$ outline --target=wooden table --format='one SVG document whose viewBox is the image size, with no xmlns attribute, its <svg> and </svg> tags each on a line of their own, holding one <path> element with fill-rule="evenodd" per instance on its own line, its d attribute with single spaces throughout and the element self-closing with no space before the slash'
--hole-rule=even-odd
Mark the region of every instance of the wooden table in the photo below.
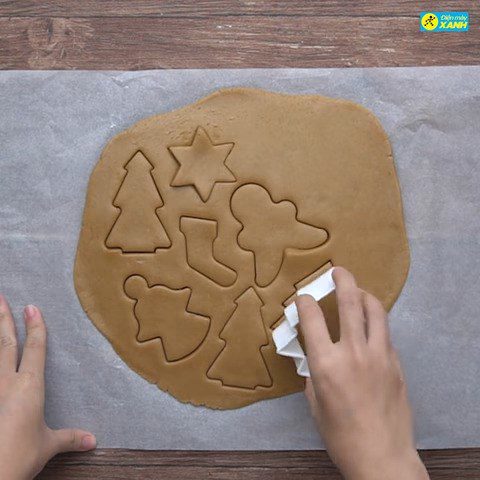
<svg viewBox="0 0 480 480">
<path fill-rule="evenodd" d="M 237 1 L 231 0 L 101 0 L 22 0 L 10 1 L 0 0 L 0 69 L 113 69 L 291 67 L 346 67 L 480 64 L 480 1 L 419 2 L 411 0 L 369 0 L 355 1 L 324 0 Z M 215 479 L 336 479 L 340 477 L 324 452 L 155 452 L 112 450 L 99 450 L 94 453 L 62 455 L 51 461 L 39 478 L 44 479 Z M 480 479 L 480 449 L 460 450 L 423 451 L 422 455 L 433 479 Z M 469 33 L 419 33 L 419 12 L 425 9 L 470 11 L 471 26 Z"/>
<path fill-rule="evenodd" d="M 233 0 L 23 0 L 0 1 L 0 66 L 5 69 L 114 69 L 264 67 L 320 67 L 478 64 L 480 45 L 480 6 L 478 0 L 461 1 L 423 2 L 436 9 L 469 11 L 472 25 L 469 33 L 425 33 L 419 31 L 419 14 L 426 6 L 415 0 L 322 0 L 237 1 Z"/>
</svg>

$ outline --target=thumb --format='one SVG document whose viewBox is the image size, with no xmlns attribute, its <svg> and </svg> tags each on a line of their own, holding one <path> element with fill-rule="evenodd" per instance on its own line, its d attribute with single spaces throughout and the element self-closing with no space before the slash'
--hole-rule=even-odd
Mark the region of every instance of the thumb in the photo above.
<svg viewBox="0 0 480 480">
<path fill-rule="evenodd" d="M 56 450 L 56 453 L 69 452 L 79 452 L 92 450 L 96 448 L 96 439 L 94 435 L 89 432 L 77 429 L 61 429 L 53 432 L 54 436 L 54 442 Z"/>
</svg>

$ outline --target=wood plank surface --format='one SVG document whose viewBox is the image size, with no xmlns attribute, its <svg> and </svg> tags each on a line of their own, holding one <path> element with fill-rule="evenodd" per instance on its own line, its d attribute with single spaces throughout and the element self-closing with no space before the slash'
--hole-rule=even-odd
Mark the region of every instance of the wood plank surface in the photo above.
<svg viewBox="0 0 480 480">
<path fill-rule="evenodd" d="M 146 16 L 203 17 L 239 15 L 274 16 L 310 16 L 314 15 L 347 16 L 366 16 L 370 15 L 383 17 L 398 16 L 406 16 L 418 18 L 418 13 L 423 10 L 467 10 L 473 8 L 476 2 L 472 0 L 461 2 L 456 0 L 419 2 L 414 0 L 364 0 L 360 1 L 332 0 L 281 0 L 273 1 L 197 0 L 100 0 L 46 0 L 42 1 L 28 0 L 1 0 L 0 5 L 0 15 L 23 16 L 71 17 L 120 16 L 128 17 L 137 16 Z"/>
<path fill-rule="evenodd" d="M 68 454 L 62 455 L 51 461 L 38 480 L 114 479 L 119 480 L 161 479 L 176 480 L 271 480 L 341 480 L 340 476 L 324 451 L 250 452 L 148 451 L 116 450 L 101 450 L 88 454 Z M 458 450 L 432 450 L 422 451 L 421 455 L 427 466 L 432 480 L 463 480 L 480 478 L 480 449 Z"/>
<path fill-rule="evenodd" d="M 441 8 L 436 1 L 419 3 L 409 0 L 363 1 L 359 2 L 302 0 L 298 1 L 141 1 L 129 2 L 125 0 L 113 1 L 75 0 L 51 1 L 0 1 L 0 69 L 130 69 L 173 68 L 315 67 L 342 67 L 480 64 L 480 2 L 470 0 L 465 2 L 447 1 L 442 3 L 442 8 L 470 11 L 472 27 L 469 32 L 430 33 L 420 32 L 418 15 L 421 10 L 428 7 Z"/>
</svg>

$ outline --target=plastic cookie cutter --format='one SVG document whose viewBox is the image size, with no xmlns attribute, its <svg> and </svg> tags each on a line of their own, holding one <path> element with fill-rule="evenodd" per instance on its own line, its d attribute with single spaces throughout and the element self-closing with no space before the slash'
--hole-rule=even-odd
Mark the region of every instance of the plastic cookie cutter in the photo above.
<svg viewBox="0 0 480 480">
<path fill-rule="evenodd" d="M 297 326 L 299 322 L 298 312 L 295 303 L 293 302 L 284 309 L 285 320 L 281 322 L 279 326 L 273 330 L 272 334 L 277 353 L 280 355 L 293 358 L 296 366 L 298 375 L 305 377 L 310 377 L 309 369 L 306 356 L 298 340 Z M 335 284 L 332 277 L 333 267 L 326 272 L 308 284 L 297 291 L 297 295 L 307 294 L 310 295 L 317 301 L 325 297 L 335 289 Z"/>
</svg>

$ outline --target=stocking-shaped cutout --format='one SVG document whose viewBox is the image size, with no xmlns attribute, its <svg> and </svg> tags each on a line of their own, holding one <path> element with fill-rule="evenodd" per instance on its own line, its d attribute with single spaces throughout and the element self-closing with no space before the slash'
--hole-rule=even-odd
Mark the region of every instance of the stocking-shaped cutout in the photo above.
<svg viewBox="0 0 480 480">
<path fill-rule="evenodd" d="M 108 248 L 119 248 L 125 253 L 152 253 L 158 248 L 168 248 L 172 244 L 156 212 L 157 208 L 163 206 L 163 201 L 152 176 L 151 172 L 154 168 L 144 155 L 138 151 L 125 166 L 126 174 L 112 204 L 120 210 L 119 214 L 108 235 L 105 243 Z"/>
<path fill-rule="evenodd" d="M 301 249 L 310 249 L 320 246 L 328 240 L 328 234 L 326 230 L 302 222 L 297 219 L 297 209 L 292 202 L 284 200 L 277 203 L 272 200 L 267 190 L 257 184 L 246 184 L 237 189 L 232 196 L 231 203 L 232 213 L 244 225 L 238 236 L 238 242 L 241 247 L 254 253 L 255 261 L 256 283 L 263 287 L 271 283 L 279 272 L 283 259 L 284 253 L 286 248 Z"/>
<path fill-rule="evenodd" d="M 181 217 L 180 224 L 180 229 L 185 236 L 188 264 L 200 273 L 219 285 L 224 286 L 231 286 L 235 281 L 237 276 L 236 272 L 219 262 L 214 258 L 213 245 L 217 235 L 217 222 L 213 220 L 189 217 Z"/>
<path fill-rule="evenodd" d="M 139 325 L 137 340 L 141 342 L 160 338 L 162 343 L 165 355 L 167 361 L 172 362 L 179 360 L 189 355 L 199 348 L 207 335 L 211 318 L 188 311 L 188 305 L 192 290 L 188 288 L 174 290 L 162 285 L 156 285 L 149 287 L 146 279 L 138 275 L 128 277 L 124 285 L 124 290 L 127 296 L 136 301 L 134 308 L 134 313 Z"/>
<path fill-rule="evenodd" d="M 251 287 L 235 300 L 237 306 L 233 313 L 220 333 L 220 338 L 225 341 L 225 346 L 213 363 L 207 373 L 208 378 L 220 380 L 226 386 L 253 389 L 258 386 L 268 387 L 272 385 L 272 380 L 266 364 L 261 352 L 262 347 L 268 345 L 269 341 L 261 313 L 262 301 L 254 289 Z"/>
</svg>

